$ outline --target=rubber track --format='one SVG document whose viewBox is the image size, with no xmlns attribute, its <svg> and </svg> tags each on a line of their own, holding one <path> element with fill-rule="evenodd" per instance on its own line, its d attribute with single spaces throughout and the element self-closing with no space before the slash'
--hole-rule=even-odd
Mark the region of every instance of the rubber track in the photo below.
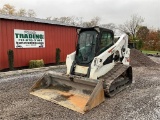
<svg viewBox="0 0 160 120">
<path fill-rule="evenodd" d="M 109 89 L 112 83 L 116 80 L 117 80 L 117 78 L 125 72 L 129 67 L 129 66 L 124 65 L 121 63 L 116 63 L 116 66 L 115 64 L 114 68 L 111 69 L 108 73 L 101 77 L 99 78 L 104 80 L 104 90 L 106 95 L 110 97 L 114 96 L 116 94 L 125 88 L 127 87 L 125 86 L 122 87 L 124 88 L 121 88 L 113 95 L 110 94 Z"/>
</svg>

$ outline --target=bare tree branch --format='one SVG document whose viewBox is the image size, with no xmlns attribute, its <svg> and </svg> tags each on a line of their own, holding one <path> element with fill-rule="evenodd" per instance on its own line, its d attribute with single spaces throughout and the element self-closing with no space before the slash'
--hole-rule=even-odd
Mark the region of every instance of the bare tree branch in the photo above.
<svg viewBox="0 0 160 120">
<path fill-rule="evenodd" d="M 135 39 L 136 35 L 137 32 L 139 28 L 144 21 L 144 19 L 142 17 L 135 14 L 136 15 L 132 15 L 130 20 L 125 22 L 123 25 L 119 25 L 119 30 L 128 34 L 131 35 L 132 39 Z"/>
<path fill-rule="evenodd" d="M 19 9 L 18 13 L 17 11 L 17 16 L 26 16 L 27 15 L 27 11 L 24 9 Z"/>
<path fill-rule="evenodd" d="M 36 17 L 36 12 L 35 14 L 34 10 L 30 9 L 27 11 L 27 16 L 30 17 Z"/>
</svg>

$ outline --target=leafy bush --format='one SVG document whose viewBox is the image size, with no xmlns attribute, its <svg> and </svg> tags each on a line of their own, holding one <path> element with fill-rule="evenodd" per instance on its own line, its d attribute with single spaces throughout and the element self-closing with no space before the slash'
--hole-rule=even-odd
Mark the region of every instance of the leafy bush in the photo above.
<svg viewBox="0 0 160 120">
<path fill-rule="evenodd" d="M 56 48 L 56 64 L 59 64 L 60 62 L 60 54 L 61 50 L 58 48 Z"/>
<path fill-rule="evenodd" d="M 141 50 L 143 46 L 143 41 L 142 40 L 138 40 L 136 43 L 137 46 L 136 46 L 138 50 Z"/>
<path fill-rule="evenodd" d="M 30 60 L 29 63 L 29 68 L 36 68 L 43 67 L 44 66 L 44 62 L 42 58 L 41 60 Z"/>
<path fill-rule="evenodd" d="M 7 52 L 8 56 L 8 60 L 9 68 L 10 70 L 14 70 L 14 51 L 12 50 L 8 50 Z"/>
</svg>

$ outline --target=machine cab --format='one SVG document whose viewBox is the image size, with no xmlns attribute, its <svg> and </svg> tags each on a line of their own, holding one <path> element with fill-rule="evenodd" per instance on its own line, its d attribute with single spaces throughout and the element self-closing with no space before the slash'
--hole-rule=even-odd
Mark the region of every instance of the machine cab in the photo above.
<svg viewBox="0 0 160 120">
<path fill-rule="evenodd" d="M 76 50 L 76 58 L 75 60 L 78 65 L 89 66 L 94 58 L 95 57 L 102 53 L 114 44 L 114 36 L 113 31 L 106 29 L 98 27 L 94 27 L 92 28 L 86 28 L 78 29 L 78 42 Z"/>
</svg>

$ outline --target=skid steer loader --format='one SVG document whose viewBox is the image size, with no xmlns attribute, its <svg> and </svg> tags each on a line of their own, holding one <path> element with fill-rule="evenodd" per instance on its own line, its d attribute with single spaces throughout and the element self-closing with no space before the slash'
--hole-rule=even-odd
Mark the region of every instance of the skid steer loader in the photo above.
<svg viewBox="0 0 160 120">
<path fill-rule="evenodd" d="M 112 97 L 116 94 L 121 91 L 132 83 L 132 68 L 130 65 L 130 50 L 128 47 L 128 36 L 124 34 L 116 41 L 114 41 L 114 34 L 112 30 L 102 28 L 98 27 L 93 27 L 91 28 L 83 28 L 77 30 L 78 36 L 78 41 L 76 51 L 68 55 L 67 54 L 66 63 L 67 69 L 66 74 L 50 71 L 45 74 L 34 84 L 30 90 L 30 94 L 37 96 L 68 108 L 81 113 L 84 113 L 95 107 L 104 101 L 106 96 Z"/>
</svg>

